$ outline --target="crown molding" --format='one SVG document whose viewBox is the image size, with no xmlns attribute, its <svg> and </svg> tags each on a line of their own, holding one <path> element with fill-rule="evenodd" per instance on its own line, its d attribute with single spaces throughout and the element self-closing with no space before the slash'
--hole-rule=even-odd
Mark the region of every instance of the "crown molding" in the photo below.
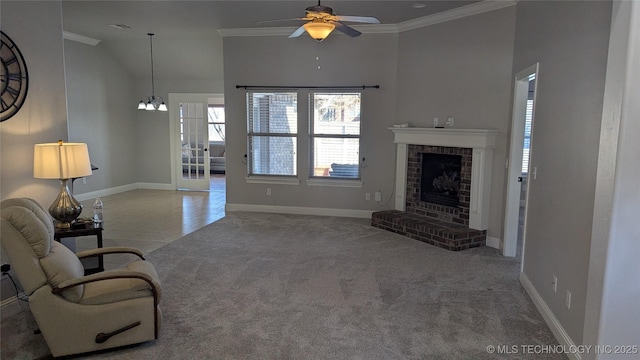
<svg viewBox="0 0 640 360">
<path fill-rule="evenodd" d="M 418 18 L 402 22 L 398 24 L 367 24 L 350 26 L 363 33 L 371 34 L 392 33 L 399 33 L 466 17 L 500 9 L 516 5 L 519 0 L 484 0 L 479 2 L 439 13 Z M 261 28 L 247 28 L 225 29 L 219 29 L 218 33 L 223 37 L 262 36 L 287 36 L 297 29 L 297 27 L 265 27 Z M 341 33 L 337 30 L 336 33 Z"/>
<path fill-rule="evenodd" d="M 453 20 L 475 15 L 504 8 L 516 5 L 519 0 L 484 0 L 477 3 L 464 6 L 439 13 L 410 20 L 398 24 L 398 31 L 401 32 L 412 30 Z"/>
<path fill-rule="evenodd" d="M 78 34 L 66 31 L 63 31 L 63 38 L 69 40 L 78 42 L 89 45 L 94 46 L 95 46 L 102 41 L 97 39 L 96 39 L 85 36 Z"/>
<path fill-rule="evenodd" d="M 369 34 L 394 33 L 399 33 L 397 24 L 364 24 L 358 25 L 349 26 L 363 33 Z"/>
</svg>

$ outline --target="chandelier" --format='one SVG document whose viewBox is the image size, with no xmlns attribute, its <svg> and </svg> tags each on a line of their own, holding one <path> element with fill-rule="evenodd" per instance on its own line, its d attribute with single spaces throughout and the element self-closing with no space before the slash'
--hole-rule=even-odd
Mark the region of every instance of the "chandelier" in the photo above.
<svg viewBox="0 0 640 360">
<path fill-rule="evenodd" d="M 167 111 L 168 109 L 162 97 L 158 96 L 155 96 L 154 68 L 153 57 L 153 50 L 152 37 L 156 34 L 152 33 L 148 33 L 150 39 L 151 59 L 151 73 L 152 95 L 146 100 L 148 101 L 141 100 L 138 106 L 138 110 L 143 110 L 156 111 L 154 110 L 163 111 Z"/>
</svg>

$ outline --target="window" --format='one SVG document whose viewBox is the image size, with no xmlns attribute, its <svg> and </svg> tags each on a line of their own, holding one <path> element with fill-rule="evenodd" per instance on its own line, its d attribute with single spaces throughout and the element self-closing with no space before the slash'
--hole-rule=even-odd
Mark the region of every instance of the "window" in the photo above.
<svg viewBox="0 0 640 360">
<path fill-rule="evenodd" d="M 529 162 L 530 151 L 531 129 L 533 114 L 533 100 L 527 100 L 525 119 L 524 144 L 523 148 L 522 169 L 522 174 L 528 174 Z"/>
<path fill-rule="evenodd" d="M 296 156 L 298 119 L 297 110 L 297 92 L 247 92 L 247 106 L 248 156 L 247 163 L 249 176 L 256 175 L 272 175 L 297 176 L 297 165 Z"/>
<path fill-rule="evenodd" d="M 523 148 L 522 169 L 521 171 L 523 175 L 528 174 L 529 165 L 531 137 L 533 116 L 534 98 L 535 74 L 531 74 L 528 79 L 529 81 L 529 86 L 528 99 L 526 104 L 525 117 L 524 141 Z"/>
<path fill-rule="evenodd" d="M 359 157 L 360 147 L 360 116 L 361 92 L 316 92 L 310 94 L 310 112 L 311 162 L 312 166 L 311 175 L 315 177 L 325 177 L 355 179 L 360 179 Z"/>
<path fill-rule="evenodd" d="M 223 105 L 208 105 L 208 124 L 209 142 L 224 142 L 225 138 L 225 114 Z"/>
</svg>

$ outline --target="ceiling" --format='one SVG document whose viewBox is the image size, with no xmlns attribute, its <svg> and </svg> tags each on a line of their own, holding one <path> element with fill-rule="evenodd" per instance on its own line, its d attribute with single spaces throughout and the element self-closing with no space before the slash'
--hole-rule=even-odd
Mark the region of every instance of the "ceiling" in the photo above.
<svg viewBox="0 0 640 360">
<path fill-rule="evenodd" d="M 156 34 L 153 39 L 155 73 L 157 79 L 189 79 L 222 77 L 222 40 L 217 30 L 222 29 L 273 27 L 294 27 L 302 24 L 296 21 L 256 23 L 260 21 L 297 18 L 305 15 L 305 8 L 317 4 L 314 0 L 277 1 L 263 0 L 246 1 L 242 0 L 224 1 L 213 0 L 135 1 L 90 0 L 72 1 L 62 0 L 63 30 L 100 40 L 100 45 L 115 56 L 129 73 L 141 78 L 150 76 L 149 55 L 149 41 L 147 33 L 152 32 Z M 332 7 L 337 15 L 375 16 L 384 24 L 396 24 L 478 2 L 476 1 L 433 0 L 341 0 L 337 1 L 322 1 L 322 5 Z M 108 25 L 123 24 L 131 29 L 119 29 Z M 417 3 L 425 5 L 420 8 L 412 7 Z"/>
</svg>

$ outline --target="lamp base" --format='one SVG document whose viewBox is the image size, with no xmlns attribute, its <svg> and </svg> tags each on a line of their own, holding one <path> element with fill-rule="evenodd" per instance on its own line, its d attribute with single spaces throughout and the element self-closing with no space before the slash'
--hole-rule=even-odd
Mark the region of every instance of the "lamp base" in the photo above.
<svg viewBox="0 0 640 360">
<path fill-rule="evenodd" d="M 61 185 L 61 190 L 56 199 L 49 208 L 49 212 L 54 219 L 58 221 L 55 222 L 55 227 L 59 229 L 68 229 L 71 227 L 71 223 L 81 214 L 83 207 L 71 194 L 67 185 L 68 179 L 60 179 Z"/>
</svg>

